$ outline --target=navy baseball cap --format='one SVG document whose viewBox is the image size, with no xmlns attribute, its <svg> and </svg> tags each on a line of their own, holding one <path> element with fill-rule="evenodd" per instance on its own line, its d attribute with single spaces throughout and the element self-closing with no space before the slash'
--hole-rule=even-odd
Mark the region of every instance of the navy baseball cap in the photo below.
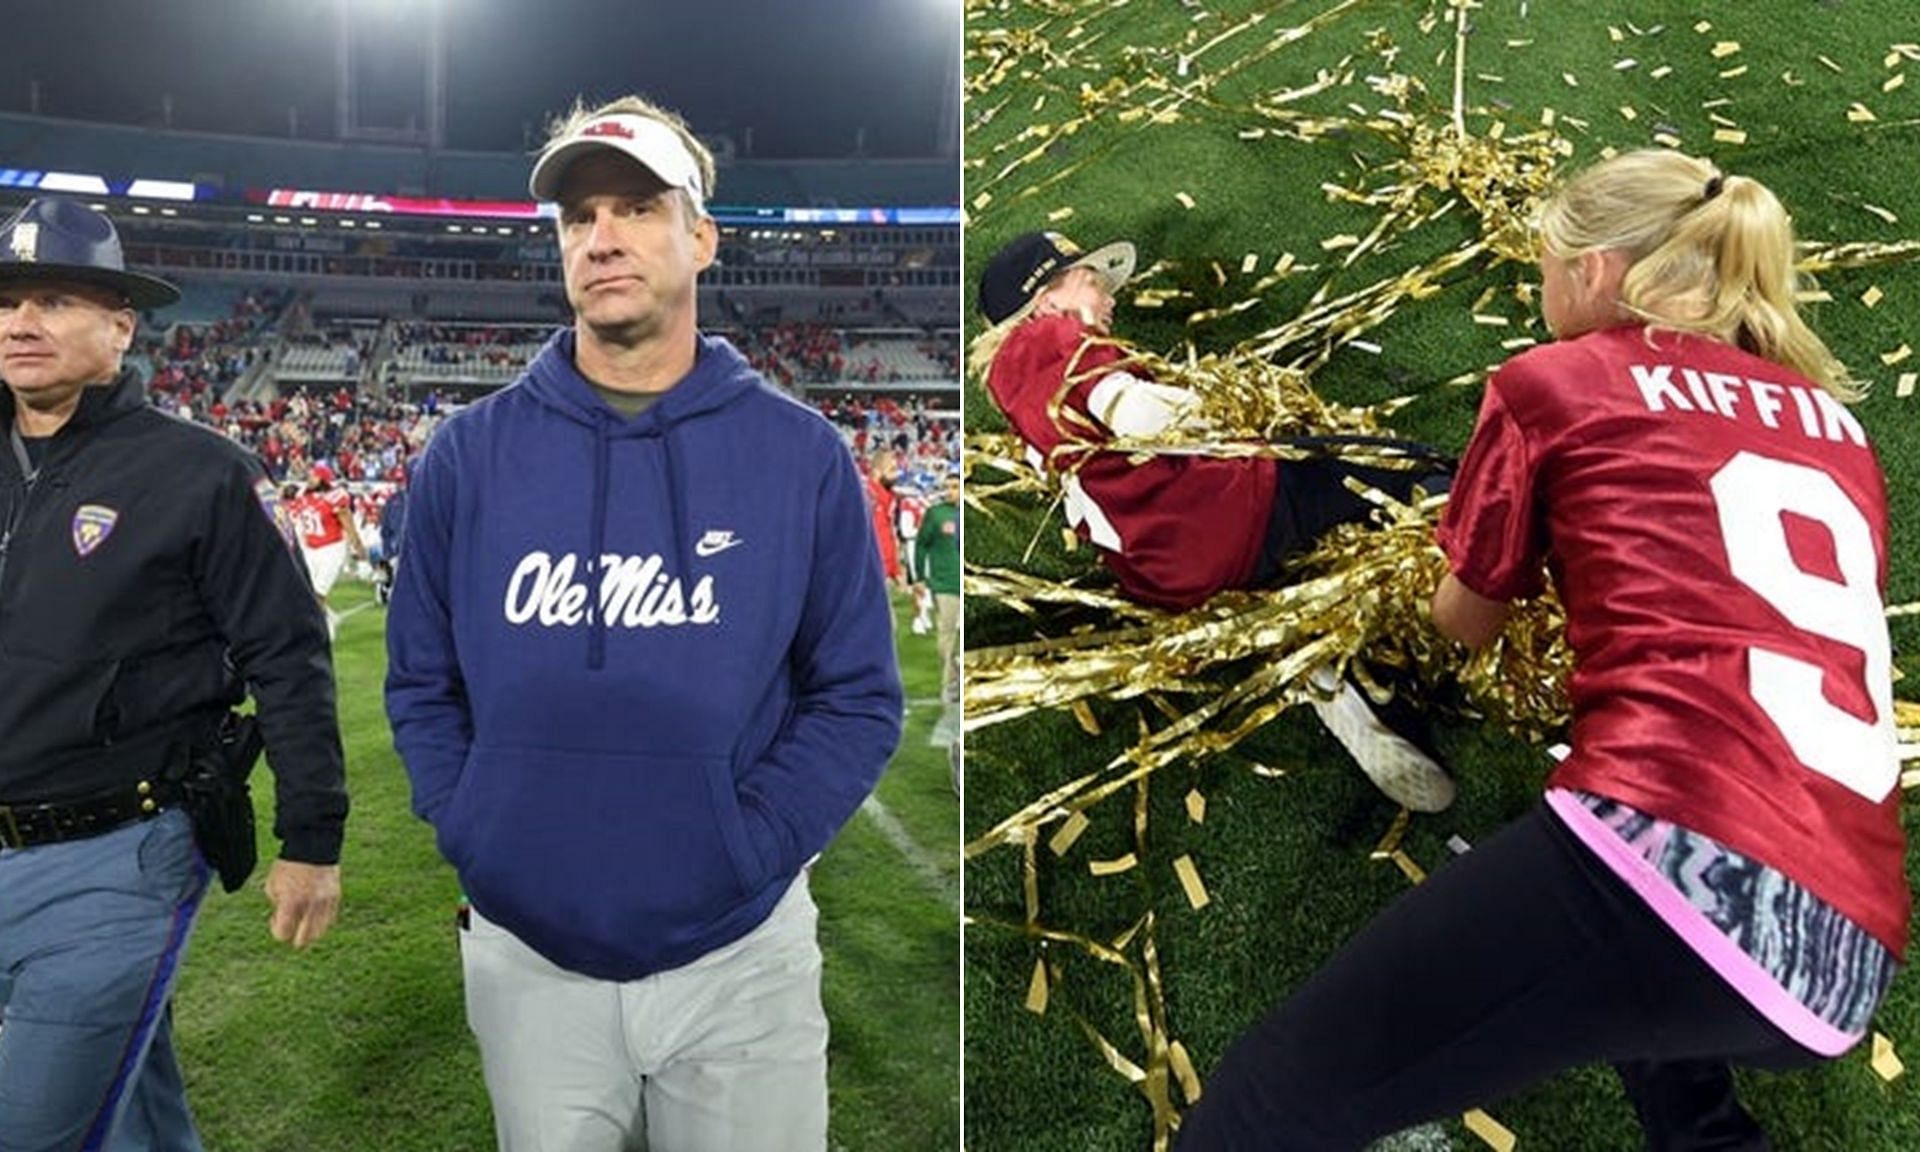
<svg viewBox="0 0 1920 1152">
<path fill-rule="evenodd" d="M 99 286 L 120 294 L 135 309 L 158 308 L 174 303 L 181 296 L 177 286 L 153 276 L 127 271 L 118 233 L 105 215 L 65 197 L 43 197 L 34 199 L 0 227 L 0 284 L 20 282 L 68 282 Z"/>
<path fill-rule="evenodd" d="M 1103 277 L 1110 292 L 1116 292 L 1134 274 L 1137 251 L 1129 241 L 1115 241 L 1088 253 L 1062 234 L 1050 232 L 1030 232 L 1017 237 L 1002 248 L 988 261 L 979 285 L 979 306 L 991 325 L 999 325 L 1026 309 L 1054 276 L 1073 267 L 1088 267 Z"/>
</svg>

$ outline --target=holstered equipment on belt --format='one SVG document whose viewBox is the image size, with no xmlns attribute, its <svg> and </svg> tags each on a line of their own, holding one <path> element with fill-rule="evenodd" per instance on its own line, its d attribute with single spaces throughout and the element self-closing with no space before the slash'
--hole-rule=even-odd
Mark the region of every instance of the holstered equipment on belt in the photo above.
<svg viewBox="0 0 1920 1152">
<path fill-rule="evenodd" d="M 254 812 L 248 780 L 264 746 L 256 717 L 229 712 L 223 718 L 213 739 L 197 742 L 186 759 L 182 775 L 174 784 L 180 803 L 189 815 L 197 843 L 204 858 L 217 873 L 224 890 L 231 892 L 241 888 L 258 864 Z"/>
</svg>

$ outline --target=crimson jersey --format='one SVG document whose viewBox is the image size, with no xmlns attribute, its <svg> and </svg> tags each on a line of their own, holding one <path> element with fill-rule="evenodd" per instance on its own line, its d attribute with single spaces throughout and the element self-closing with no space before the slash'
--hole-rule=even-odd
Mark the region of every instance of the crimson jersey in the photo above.
<svg viewBox="0 0 1920 1152">
<path fill-rule="evenodd" d="M 1900 954 L 1909 915 L 1891 703 L 1891 655 L 1883 608 L 1888 536 L 1884 478 L 1859 422 L 1824 391 L 1786 368 L 1717 342 L 1624 326 L 1529 351 L 1502 367 L 1489 383 L 1474 436 L 1455 480 L 1438 536 L 1458 579 L 1476 594 L 1503 601 L 1539 591 L 1543 559 L 1565 603 L 1572 651 L 1573 750 L 1548 783 L 1608 796 L 1707 835 L 1788 875 Z"/>
<path fill-rule="evenodd" d="M 1221 589 L 1246 585 L 1255 571 L 1275 493 L 1276 467 L 1272 460 L 1153 456 L 1137 463 L 1115 453 L 1094 452 L 1076 472 L 1077 455 L 1064 454 L 1050 462 L 1063 478 L 1067 519 L 1082 537 L 1094 543 L 1130 598 L 1179 610 L 1197 605 Z M 1016 326 L 992 361 L 986 382 L 992 397 L 1041 462 L 1065 440 L 1098 440 L 1106 434 L 1089 413 L 1087 396 L 1122 354 L 1114 345 L 1087 341 L 1095 335 L 1073 317 L 1049 315 Z M 1061 409 L 1079 415 L 1064 431 L 1048 410 L 1057 400 Z M 1070 370 L 1074 383 L 1061 397 Z"/>
<path fill-rule="evenodd" d="M 342 542 L 345 538 L 342 519 L 349 514 L 350 495 L 344 488 L 332 487 L 325 490 L 316 490 L 305 493 L 288 505 L 288 510 L 299 532 L 304 546 L 311 550 Z"/>
</svg>

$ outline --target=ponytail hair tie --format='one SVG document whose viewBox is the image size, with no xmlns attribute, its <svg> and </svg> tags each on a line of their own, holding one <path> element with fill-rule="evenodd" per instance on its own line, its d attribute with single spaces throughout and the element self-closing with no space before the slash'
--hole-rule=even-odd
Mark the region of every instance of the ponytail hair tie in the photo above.
<svg viewBox="0 0 1920 1152">
<path fill-rule="evenodd" d="M 1703 202 L 1712 200 L 1720 194 L 1724 186 L 1724 176 L 1717 172 L 1706 182 L 1703 198 Z"/>
</svg>

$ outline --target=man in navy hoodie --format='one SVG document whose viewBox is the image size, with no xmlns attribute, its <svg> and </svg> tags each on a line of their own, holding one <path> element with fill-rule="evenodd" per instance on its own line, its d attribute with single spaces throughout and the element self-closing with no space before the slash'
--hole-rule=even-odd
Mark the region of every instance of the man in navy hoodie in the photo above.
<svg viewBox="0 0 1920 1152">
<path fill-rule="evenodd" d="M 697 332 L 696 277 L 716 256 L 712 158 L 676 115 L 633 96 L 572 115 L 557 127 L 531 173 L 534 197 L 559 203 L 559 242 L 575 324 L 556 333 L 518 381 L 448 420 L 417 462 L 389 623 L 388 712 L 415 799 L 469 896 L 473 913 L 461 939 L 469 1022 L 479 1041 L 501 1149 L 611 1150 L 639 1144 L 674 1152 L 825 1149 L 825 1022 L 807 867 L 870 792 L 899 739 L 902 701 L 886 596 L 856 467 L 832 426 L 767 385 L 728 343 Z"/>
</svg>

